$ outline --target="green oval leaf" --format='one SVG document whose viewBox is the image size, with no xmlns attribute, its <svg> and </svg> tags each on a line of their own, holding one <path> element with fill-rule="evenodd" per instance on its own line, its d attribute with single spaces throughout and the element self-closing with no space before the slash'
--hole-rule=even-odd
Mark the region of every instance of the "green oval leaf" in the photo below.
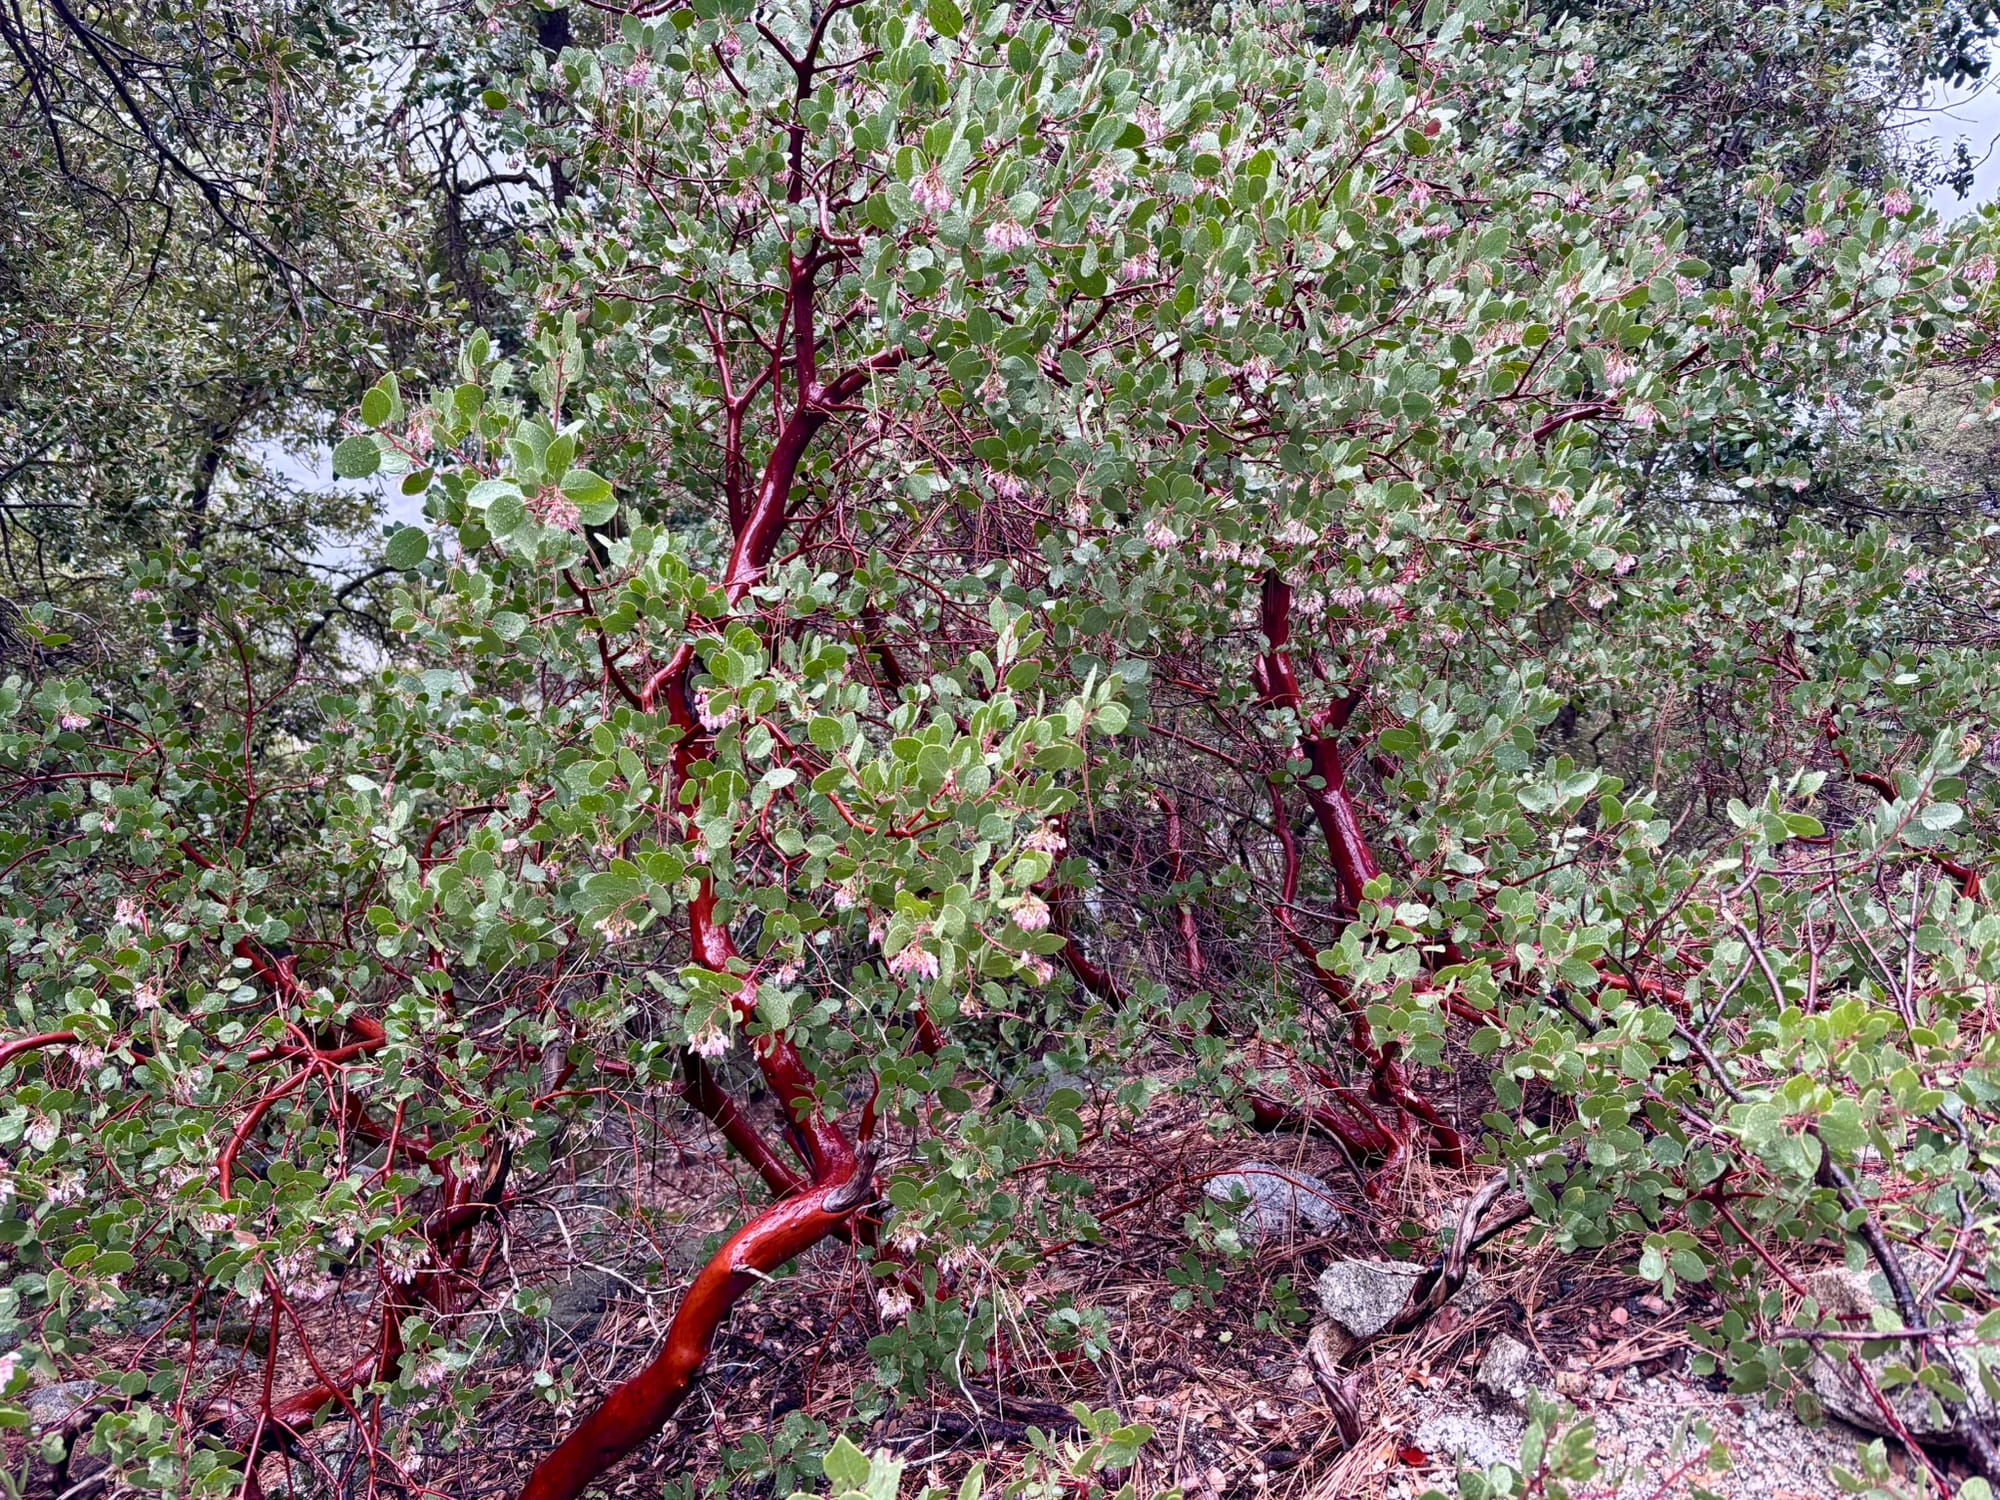
<svg viewBox="0 0 2000 1500">
<path fill-rule="evenodd" d="M 420 566 L 428 555 L 429 535 L 420 527 L 406 526 L 390 535 L 386 551 L 386 560 L 391 567 L 404 571 L 410 571 Z"/>
<path fill-rule="evenodd" d="M 381 467 L 381 451 L 375 440 L 370 436 L 356 435 L 345 439 L 336 446 L 333 453 L 333 469 L 337 477 L 347 479 L 362 479 L 373 475 Z"/>
</svg>

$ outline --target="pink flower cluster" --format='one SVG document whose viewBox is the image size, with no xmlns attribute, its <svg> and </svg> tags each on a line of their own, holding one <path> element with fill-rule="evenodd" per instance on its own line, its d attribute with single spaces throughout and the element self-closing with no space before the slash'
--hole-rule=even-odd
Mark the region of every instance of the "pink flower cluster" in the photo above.
<svg viewBox="0 0 2000 1500">
<path fill-rule="evenodd" d="M 1034 237 L 1029 230 L 1011 219 L 1001 219 L 985 229 L 984 237 L 987 250 L 993 253 L 1007 253 L 1034 242 Z"/>
<path fill-rule="evenodd" d="M 932 980 L 938 976 L 940 969 L 938 957 L 920 942 L 914 940 L 889 959 L 888 967 L 891 974 L 903 980 L 913 979 Z"/>
<path fill-rule="evenodd" d="M 933 167 L 914 183 L 910 189 L 911 197 L 917 206 L 932 217 L 941 216 L 951 208 L 954 200 L 949 186 L 944 179 L 940 168 Z"/>
</svg>

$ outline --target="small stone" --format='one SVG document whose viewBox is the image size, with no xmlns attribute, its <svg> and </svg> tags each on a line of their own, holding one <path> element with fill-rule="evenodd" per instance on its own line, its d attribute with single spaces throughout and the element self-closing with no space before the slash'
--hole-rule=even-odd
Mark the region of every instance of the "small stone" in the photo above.
<svg viewBox="0 0 2000 1500">
<path fill-rule="evenodd" d="M 1386 1327 L 1407 1303 L 1415 1283 L 1428 1267 L 1416 1263 L 1379 1260 L 1351 1260 L 1332 1263 L 1323 1271 L 1317 1283 L 1318 1296 L 1327 1315 L 1356 1338 L 1367 1337 Z M 1469 1308 L 1480 1305 L 1485 1289 L 1477 1272 L 1473 1272 L 1449 1305 Z"/>
<path fill-rule="evenodd" d="M 1513 1403 L 1524 1403 L 1530 1391 L 1545 1383 L 1550 1374 L 1544 1361 L 1531 1347 L 1510 1335 L 1500 1334 L 1488 1347 L 1477 1368 L 1474 1378 L 1476 1384 L 1493 1395 Z"/>
<path fill-rule="evenodd" d="M 1023 1075 L 1017 1084 L 1026 1103 L 1036 1110 L 1044 1108 L 1058 1091 L 1072 1091 L 1087 1099 L 1092 1093 L 1092 1082 L 1082 1075 L 1051 1065 L 1045 1062 Z"/>
<path fill-rule="evenodd" d="M 1203 1189 L 1206 1197 L 1221 1204 L 1242 1203 L 1241 1228 L 1253 1239 L 1279 1239 L 1292 1237 L 1303 1228 L 1315 1235 L 1331 1234 L 1344 1226 L 1345 1218 L 1334 1205 L 1331 1187 L 1314 1175 L 1260 1161 L 1245 1161 L 1232 1171 L 1210 1178 Z"/>
<path fill-rule="evenodd" d="M 1822 1313 L 1836 1317 L 1871 1317 L 1877 1301 L 1867 1274 L 1844 1267 L 1825 1267 L 1811 1274 L 1807 1289 L 1819 1303 Z"/>
</svg>

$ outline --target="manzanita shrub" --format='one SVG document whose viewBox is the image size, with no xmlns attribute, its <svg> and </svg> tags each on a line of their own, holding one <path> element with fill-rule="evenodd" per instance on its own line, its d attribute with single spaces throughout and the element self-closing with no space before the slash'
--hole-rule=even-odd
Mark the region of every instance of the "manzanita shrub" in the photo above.
<svg viewBox="0 0 2000 1500">
<path fill-rule="evenodd" d="M 996 1357 L 996 1310 L 1037 1256 L 1094 1232 L 1075 1089 L 1038 1087 L 1026 1058 L 1102 1083 L 1130 1114 L 1170 1087 L 1207 1100 L 1216 1122 L 1331 1134 L 1390 1213 L 1408 1155 L 1504 1174 L 1561 1249 L 1624 1245 L 1665 1294 L 1710 1285 L 1715 1366 L 1812 1408 L 1809 1362 L 1896 1352 L 1855 1378 L 1940 1402 L 1983 1465 L 1993 1112 L 1999 926 L 1980 883 L 1993 810 L 1992 529 L 1976 518 L 1915 542 L 1883 528 L 1770 518 L 1867 435 L 1897 377 L 1976 354 L 1994 266 L 1979 228 L 1944 236 L 1901 195 L 1756 178 L 1742 192 L 1773 212 L 1740 266 L 1703 263 L 1640 161 L 1606 172 L 1552 149 L 1529 171 L 1511 135 L 1588 64 L 1569 31 L 1502 4 L 1393 16 L 1338 52 L 1242 16 L 1224 36 L 1164 31 L 1130 8 L 699 2 L 529 65 L 486 97 L 524 157 L 557 156 L 574 190 L 527 267 L 543 318 L 518 351 L 472 334 L 454 381 L 417 394 L 387 375 L 361 405 L 336 467 L 423 496 L 426 520 L 385 537 L 398 592 L 394 657 L 335 672 L 302 649 L 322 603 L 252 570 L 194 588 L 198 558 L 166 553 L 131 581 L 158 628 L 149 654 L 8 680 L 3 696 L 8 1027 L 0 1047 L 11 1384 L 106 1373 L 115 1391 L 90 1440 L 130 1485 L 175 1494 L 315 1483 L 331 1433 L 389 1484 L 413 1441 L 456 1443 L 481 1402 L 500 1306 L 494 1270 L 536 1231 L 521 1207 L 642 1120 L 718 1131 L 754 1178 L 751 1206 L 688 1284 L 654 1359 L 613 1390 L 566 1391 L 585 1414 L 524 1481 L 531 1500 L 569 1500 L 660 1429 L 690 1389 L 735 1302 L 826 1240 L 867 1265 L 883 1321 L 862 1416 Z M 1861 1330 L 1802 1295 L 1801 1256 L 1873 1267 L 1894 1328 Z M 1145 1433 L 1097 1413 L 1052 1492 L 1123 1465 Z M 358 1291 L 373 1331 L 336 1357 L 314 1308 Z M 204 1351 L 240 1324 L 261 1330 L 255 1378 L 218 1377 Z M 823 1465 L 837 1487 L 886 1494 L 898 1482 L 846 1447 Z M 1086 1353 L 1113 1335 L 1079 1311 Z"/>
</svg>

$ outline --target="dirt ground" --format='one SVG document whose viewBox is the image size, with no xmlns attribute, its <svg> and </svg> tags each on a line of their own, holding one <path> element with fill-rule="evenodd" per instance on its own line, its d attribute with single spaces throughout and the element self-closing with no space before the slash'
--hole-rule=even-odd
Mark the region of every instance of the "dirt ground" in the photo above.
<svg viewBox="0 0 2000 1500">
<path fill-rule="evenodd" d="M 1459 1464 L 1504 1461 L 1517 1453 L 1523 1419 L 1514 1404 L 1479 1389 L 1473 1375 L 1495 1338 L 1514 1337 L 1540 1355 L 1548 1385 L 1596 1423 L 1608 1475 L 1593 1495 L 1670 1500 L 1703 1485 L 1721 1495 L 1791 1500 L 1838 1493 L 1830 1467 L 1852 1464 L 1859 1435 L 1832 1422 L 1818 1432 L 1687 1373 L 1690 1322 L 1709 1312 L 1697 1298 L 1670 1307 L 1627 1273 L 1635 1248 L 1562 1258 L 1515 1229 L 1480 1252 L 1477 1305 L 1450 1307 L 1417 1333 L 1379 1345 L 1359 1374 L 1360 1439 L 1344 1443 L 1305 1357 L 1319 1272 L 1338 1259 L 1409 1256 L 1490 1173 L 1449 1174 L 1415 1162 L 1372 1203 L 1336 1146 L 1300 1137 L 1217 1130 L 1194 1106 L 1165 1100 L 1132 1127 L 1104 1130 L 1075 1164 L 1097 1183 L 1105 1241 L 1054 1248 L 1027 1277 L 999 1290 L 1006 1370 L 944 1382 L 864 1423 L 854 1407 L 883 1318 L 847 1247 L 829 1242 L 744 1300 L 719 1339 L 707 1376 L 664 1431 L 614 1473 L 611 1492 L 654 1500 L 678 1483 L 745 1496 L 771 1493 L 768 1482 L 729 1477 L 724 1452 L 751 1433 L 782 1449 L 788 1414 L 803 1413 L 909 1462 L 908 1479 L 954 1486 L 975 1458 L 997 1483 L 1027 1457 L 1030 1427 L 1069 1432 L 1069 1403 L 1112 1409 L 1155 1430 L 1127 1476 L 1141 1500 L 1179 1488 L 1191 1500 L 1400 1500 L 1449 1483 Z M 485 1343 L 475 1371 L 490 1390 L 469 1426 L 441 1438 L 397 1413 L 373 1413 L 404 1472 L 374 1489 L 480 1500 L 513 1494 L 529 1468 L 596 1399 L 651 1358 L 706 1239 L 760 1194 L 709 1142 L 655 1143 L 625 1154 L 617 1177 L 555 1188 L 514 1210 L 515 1233 L 493 1249 L 490 1307 L 535 1290 L 554 1299 L 552 1323 L 485 1312 L 467 1315 Z M 1328 1235 L 1270 1237 L 1197 1289 L 1176 1282 L 1207 1181 L 1252 1157 L 1321 1179 L 1346 1221 Z M 61 1472 L 32 1460 L 28 1433 L 6 1433 L 5 1459 L 35 1497 L 91 1500 L 93 1459 L 81 1454 Z M 1044 1315 L 1064 1299 L 1106 1313 L 1110 1350 L 1094 1361 L 1051 1344 Z M 291 1467 L 299 1496 L 332 1494 L 352 1427 L 335 1421 Z M 260 1341 L 246 1329 L 240 1349 L 203 1367 L 221 1395 L 249 1395 L 265 1376 Z M 366 1293 L 332 1297 L 316 1312 L 326 1349 L 364 1348 Z M 1729 1470 L 1715 1473 L 1689 1430 L 1698 1416 L 1728 1451 Z M 285 1486 L 285 1459 L 261 1466 L 267 1491 Z M 550 1399 L 566 1374 L 574 1399 Z"/>
</svg>

